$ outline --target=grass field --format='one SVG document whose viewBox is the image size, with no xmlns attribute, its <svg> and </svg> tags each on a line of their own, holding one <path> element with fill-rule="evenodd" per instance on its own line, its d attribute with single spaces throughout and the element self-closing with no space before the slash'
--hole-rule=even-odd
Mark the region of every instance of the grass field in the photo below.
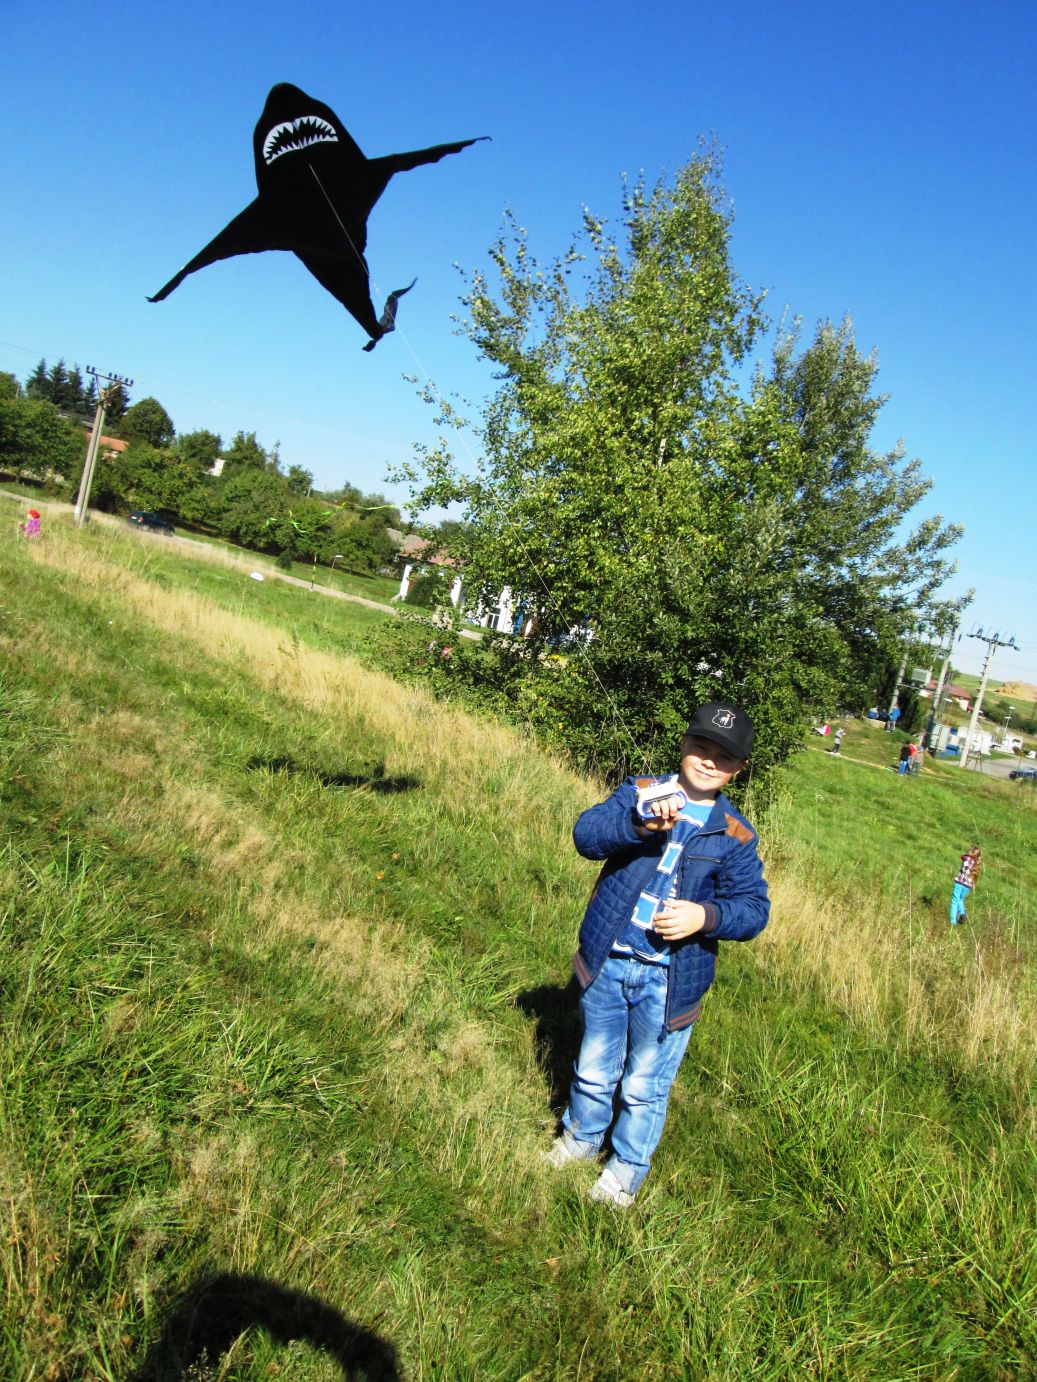
<svg viewBox="0 0 1037 1382">
<path fill-rule="evenodd" d="M 594 869 L 571 850 L 572 818 L 601 792 L 500 726 L 468 718 L 388 681 L 356 658 L 384 615 L 191 560 L 112 529 L 77 533 L 56 520 L 39 545 L 0 544 L 0 959 L 2 1103 L 0 1107 L 0 1347 L 5 1379 L 381 1378 L 1017 1378 L 1037 1375 L 1034 1064 L 1036 812 L 1032 795 L 948 768 L 906 781 L 887 771 L 873 730 L 853 727 L 840 762 L 809 750 L 793 765 L 764 832 L 776 906 L 771 926 L 751 947 L 728 946 L 672 1098 L 670 1119 L 649 1183 L 626 1216 L 589 1204 L 590 1166 L 555 1175 L 542 1164 L 578 1036 L 567 963 Z M 947 928 L 945 904 L 958 853 L 977 837 L 988 861 L 967 928 Z"/>
</svg>

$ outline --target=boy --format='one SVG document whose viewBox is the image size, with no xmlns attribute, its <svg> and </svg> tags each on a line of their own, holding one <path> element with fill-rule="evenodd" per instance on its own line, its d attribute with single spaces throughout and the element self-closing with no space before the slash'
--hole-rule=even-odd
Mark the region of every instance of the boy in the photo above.
<svg viewBox="0 0 1037 1382">
<path fill-rule="evenodd" d="M 574 968 L 582 993 L 583 1038 L 560 1134 L 548 1155 L 553 1166 L 597 1156 L 611 1124 L 611 1156 L 590 1193 L 592 1199 L 627 1208 L 646 1176 L 662 1131 L 669 1093 L 705 994 L 713 979 L 719 939 L 750 940 L 766 926 L 770 906 L 753 830 L 721 791 L 747 765 L 754 737 L 753 722 L 740 706 L 720 701 L 699 707 L 681 740 L 681 770 L 671 779 L 626 779 L 607 800 L 581 814 L 573 831 L 577 850 L 586 857 L 605 861 L 582 923 Z M 672 783 L 672 790 L 638 812 L 638 801 L 650 790 L 653 796 Z M 613 1099 L 618 1086 L 620 1110 L 613 1126 Z"/>
</svg>

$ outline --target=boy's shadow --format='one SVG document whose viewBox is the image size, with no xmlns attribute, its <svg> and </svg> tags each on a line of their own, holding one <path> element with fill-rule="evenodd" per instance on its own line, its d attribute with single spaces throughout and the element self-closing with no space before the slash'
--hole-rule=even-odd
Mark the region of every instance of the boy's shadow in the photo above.
<svg viewBox="0 0 1037 1382">
<path fill-rule="evenodd" d="M 371 1330 L 351 1322 L 323 1300 L 260 1277 L 224 1273 L 204 1278 L 172 1303 L 160 1335 L 128 1382 L 185 1382 L 200 1375 L 200 1369 L 215 1366 L 244 1332 L 260 1328 L 281 1344 L 300 1339 L 323 1351 L 340 1366 L 345 1382 L 399 1382 L 401 1375 L 395 1347 Z"/>
<path fill-rule="evenodd" d="M 515 1001 L 518 1007 L 536 1022 L 535 1039 L 538 1062 L 548 1080 L 551 1109 L 560 1114 L 567 1101 L 574 1066 L 581 1040 L 581 1023 L 579 1007 L 580 990 L 574 977 L 565 986 L 545 985 L 518 994 Z"/>
<path fill-rule="evenodd" d="M 262 770 L 272 773 L 284 773 L 289 776 L 304 774 L 314 778 L 326 787 L 341 787 L 366 788 L 378 794 L 395 794 L 415 789 L 423 785 L 419 778 L 406 775 L 386 777 L 384 764 L 378 763 L 364 773 L 331 773 L 283 755 L 275 758 L 252 757 L 245 766 L 250 771 Z"/>
</svg>

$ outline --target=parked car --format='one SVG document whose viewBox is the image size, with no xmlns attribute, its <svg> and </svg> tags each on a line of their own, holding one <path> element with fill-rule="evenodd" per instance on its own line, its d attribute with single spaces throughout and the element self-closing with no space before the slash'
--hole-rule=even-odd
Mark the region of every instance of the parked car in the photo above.
<svg viewBox="0 0 1037 1382">
<path fill-rule="evenodd" d="M 128 517 L 128 522 L 131 526 L 143 528 L 169 535 L 175 535 L 175 528 L 170 522 L 152 511 L 131 511 Z"/>
<path fill-rule="evenodd" d="M 1037 780 L 1037 767 L 1033 768 L 1021 768 L 1010 770 L 1008 775 L 1011 780 Z"/>
</svg>

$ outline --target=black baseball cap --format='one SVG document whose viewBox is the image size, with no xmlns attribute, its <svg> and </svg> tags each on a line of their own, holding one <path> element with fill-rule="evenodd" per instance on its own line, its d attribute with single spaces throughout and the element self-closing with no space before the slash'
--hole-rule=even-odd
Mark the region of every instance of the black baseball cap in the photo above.
<svg viewBox="0 0 1037 1382">
<path fill-rule="evenodd" d="M 727 702 L 711 702 L 699 707 L 695 712 L 685 732 L 715 741 L 740 759 L 749 758 L 755 735 L 755 728 L 749 715 L 741 706 Z"/>
</svg>

